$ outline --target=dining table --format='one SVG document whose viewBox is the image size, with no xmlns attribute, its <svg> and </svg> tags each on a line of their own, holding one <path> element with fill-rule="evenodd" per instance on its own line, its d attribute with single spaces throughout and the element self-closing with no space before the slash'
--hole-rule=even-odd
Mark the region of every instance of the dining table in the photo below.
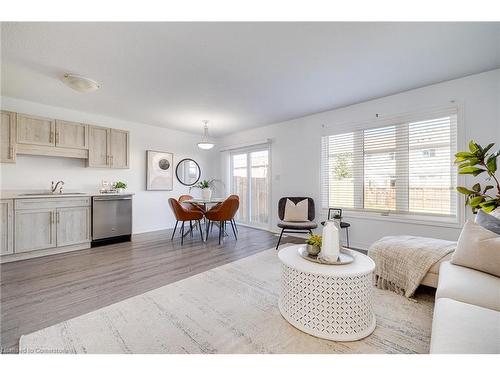
<svg viewBox="0 0 500 375">
<path fill-rule="evenodd" d="M 205 211 L 207 211 L 208 206 L 212 206 L 222 202 L 226 199 L 222 198 L 213 198 L 206 200 L 207 199 L 195 198 L 191 198 L 193 199 L 184 200 L 183 203 L 189 203 L 195 205 L 202 205 Z"/>
<path fill-rule="evenodd" d="M 191 204 L 195 206 L 203 206 L 204 211 L 206 212 L 210 207 L 223 202 L 226 199 L 222 198 L 213 198 L 209 199 L 195 198 L 191 198 L 193 199 L 184 200 L 183 203 L 187 203 Z M 188 235 L 188 234 L 192 233 L 192 228 L 190 228 L 190 230 L 185 233 L 184 236 Z M 223 235 L 227 237 L 227 234 L 224 229 L 224 231 Z M 216 226 L 219 226 L 219 223 L 215 223 Z"/>
</svg>

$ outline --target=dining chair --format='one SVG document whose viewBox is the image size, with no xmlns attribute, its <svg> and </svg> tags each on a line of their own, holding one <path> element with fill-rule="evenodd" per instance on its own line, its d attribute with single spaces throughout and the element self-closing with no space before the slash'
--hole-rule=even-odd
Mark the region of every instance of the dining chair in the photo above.
<svg viewBox="0 0 500 375">
<path fill-rule="evenodd" d="M 237 228 L 236 222 L 233 216 L 232 222 L 235 228 L 237 233 L 239 233 L 238 226 Z M 233 194 L 228 197 L 229 198 L 237 199 L 239 203 L 239 196 L 235 194 Z"/>
<path fill-rule="evenodd" d="M 176 223 L 170 240 L 173 240 L 177 227 L 178 223 L 182 221 L 181 230 L 181 245 L 183 245 L 184 235 L 184 228 L 185 222 L 189 222 L 190 224 L 191 234 L 193 230 L 192 221 L 196 221 L 200 231 L 200 235 L 203 242 L 204 240 L 203 233 L 201 224 L 200 220 L 202 219 L 204 215 L 202 211 L 193 207 L 192 209 L 189 208 L 180 203 L 179 201 L 173 198 L 169 198 L 169 204 L 173 212 L 176 219 Z"/>
<path fill-rule="evenodd" d="M 314 222 L 315 216 L 315 207 L 314 200 L 309 197 L 282 197 L 278 203 L 278 215 L 279 219 L 277 227 L 282 228 L 276 248 L 277 250 L 279 246 L 284 233 L 307 233 L 312 234 L 312 229 L 318 228 L 316 222 Z"/>
<path fill-rule="evenodd" d="M 218 205 L 213 207 L 205 213 L 205 217 L 207 218 L 208 222 L 206 230 L 206 240 L 208 240 L 209 230 L 214 222 L 218 222 L 219 230 L 219 246 L 223 235 L 227 221 L 229 221 L 231 225 L 236 241 L 237 239 L 237 234 L 234 223 L 234 217 L 239 207 L 239 198 L 229 197 Z"/>
<path fill-rule="evenodd" d="M 193 199 L 193 196 L 186 194 L 182 195 L 178 198 L 178 201 L 182 203 L 183 202 L 187 200 L 189 200 Z"/>
</svg>

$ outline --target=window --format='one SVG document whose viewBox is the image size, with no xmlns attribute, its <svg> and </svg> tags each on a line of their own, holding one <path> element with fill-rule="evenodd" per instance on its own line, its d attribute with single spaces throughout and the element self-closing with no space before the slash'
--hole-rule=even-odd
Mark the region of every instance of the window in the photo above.
<svg viewBox="0 0 500 375">
<path fill-rule="evenodd" d="M 439 115 L 414 117 L 393 124 L 341 134 L 322 136 L 321 172 L 322 176 L 322 208 L 337 207 L 347 209 L 412 215 L 457 218 L 456 172 L 453 165 L 453 157 L 456 152 L 457 120 L 456 110 L 449 110 Z"/>
</svg>

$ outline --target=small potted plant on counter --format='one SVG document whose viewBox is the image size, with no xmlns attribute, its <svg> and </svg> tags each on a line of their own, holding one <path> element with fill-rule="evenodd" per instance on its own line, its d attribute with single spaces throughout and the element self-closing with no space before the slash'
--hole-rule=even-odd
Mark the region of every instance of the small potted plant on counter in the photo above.
<svg viewBox="0 0 500 375">
<path fill-rule="evenodd" d="M 322 236 L 317 234 L 313 234 L 309 236 L 309 237 L 306 241 L 307 247 L 307 251 L 309 255 L 316 256 L 320 253 L 321 249 L 322 241 Z"/>
<path fill-rule="evenodd" d="M 126 183 L 122 182 L 123 181 L 118 181 L 117 183 L 116 181 L 113 187 L 114 187 L 117 193 L 123 193 L 123 192 L 127 187 Z"/>
</svg>

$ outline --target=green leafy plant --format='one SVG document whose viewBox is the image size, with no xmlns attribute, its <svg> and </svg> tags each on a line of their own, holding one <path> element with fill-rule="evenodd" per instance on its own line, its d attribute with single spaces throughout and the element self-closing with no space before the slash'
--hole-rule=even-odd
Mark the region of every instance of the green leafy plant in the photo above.
<svg viewBox="0 0 500 375">
<path fill-rule="evenodd" d="M 322 243 L 322 236 L 317 234 L 313 234 L 308 237 L 305 243 L 309 245 L 321 247 Z"/>
<path fill-rule="evenodd" d="M 201 189 L 215 188 L 216 182 L 221 182 L 223 186 L 224 185 L 221 180 L 215 179 L 211 179 L 213 180 L 203 180 L 198 183 L 195 185 L 190 187 L 189 190 L 198 188 Z"/>
<path fill-rule="evenodd" d="M 484 173 L 488 175 L 487 180 L 494 184 L 488 184 L 483 188 L 479 182 L 474 184 L 470 189 L 462 186 L 457 186 L 457 191 L 467 196 L 466 204 L 472 208 L 472 212 L 476 213 L 479 208 L 486 212 L 490 212 L 500 206 L 500 184 L 498 179 L 495 175 L 497 168 L 497 158 L 500 154 L 500 150 L 490 153 L 489 152 L 495 143 L 491 143 L 484 148 L 473 141 L 469 142 L 469 151 L 465 152 L 459 152 L 455 154 L 455 164 L 458 164 L 458 173 L 472 175 L 476 177 Z M 493 192 L 496 188 L 496 193 Z"/>
<path fill-rule="evenodd" d="M 125 189 L 127 188 L 127 184 L 123 182 L 119 181 L 117 182 L 115 182 L 114 187 L 116 189 Z"/>
</svg>

